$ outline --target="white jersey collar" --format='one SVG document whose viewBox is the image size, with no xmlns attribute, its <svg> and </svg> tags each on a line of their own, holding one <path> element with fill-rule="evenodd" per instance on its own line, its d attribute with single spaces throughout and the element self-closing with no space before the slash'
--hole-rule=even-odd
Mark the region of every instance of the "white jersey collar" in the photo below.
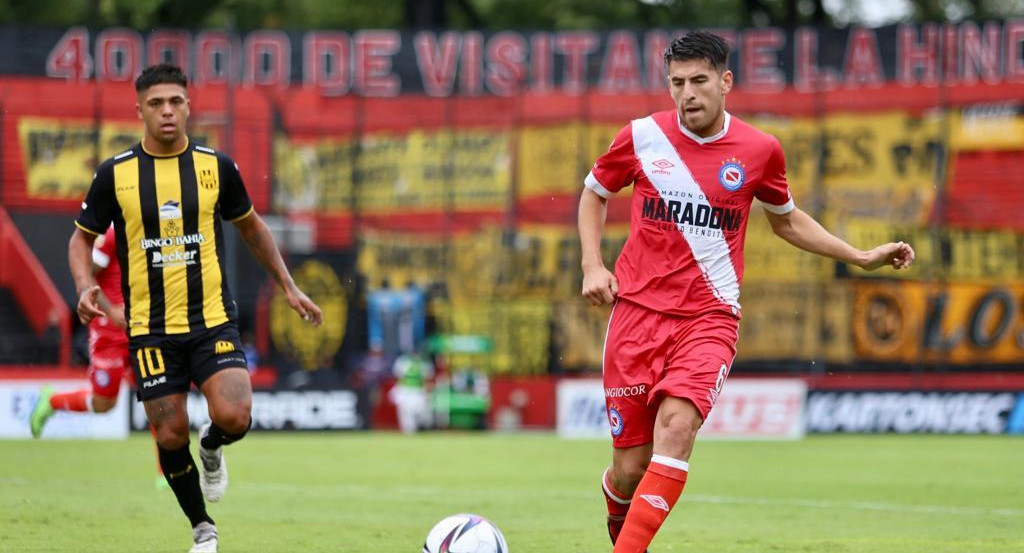
<svg viewBox="0 0 1024 553">
<path fill-rule="evenodd" d="M 676 113 L 677 117 L 677 124 L 679 129 L 683 134 L 699 144 L 703 145 L 709 143 L 717 141 L 726 135 L 729 129 L 731 120 L 731 114 L 727 111 L 724 112 L 724 122 L 722 130 L 712 136 L 706 137 L 700 137 L 686 128 L 682 123 L 677 109 Z"/>
</svg>

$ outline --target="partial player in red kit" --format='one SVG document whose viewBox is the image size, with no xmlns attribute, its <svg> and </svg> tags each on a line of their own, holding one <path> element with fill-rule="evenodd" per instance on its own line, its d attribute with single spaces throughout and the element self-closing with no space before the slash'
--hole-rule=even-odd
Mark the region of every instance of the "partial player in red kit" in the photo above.
<svg viewBox="0 0 1024 553">
<path fill-rule="evenodd" d="M 774 233 L 798 248 L 870 270 L 891 264 L 896 270 L 910 266 L 915 251 L 904 242 L 888 243 L 862 252 L 833 235 L 795 205 L 785 177 L 785 158 L 778 140 L 725 112 L 725 100 L 734 80 L 728 68 L 728 44 L 719 36 L 704 32 L 693 32 L 674 40 L 664 54 L 670 92 L 676 108 L 633 121 L 621 130 L 586 179 L 578 216 L 584 278 L 581 293 L 594 305 L 613 305 L 605 344 L 603 374 L 607 408 L 613 440 L 612 464 L 603 475 L 602 486 L 608 510 L 607 527 L 616 553 L 643 553 L 683 492 L 695 436 L 722 391 L 735 355 L 739 324 L 744 238 L 752 202 L 759 199 Z M 608 198 L 633 184 L 630 233 L 616 263 L 614 275 L 603 265 L 600 248 Z"/>
<path fill-rule="evenodd" d="M 129 386 L 135 386 L 131 370 L 128 338 L 125 330 L 126 326 L 123 297 L 121 287 L 121 270 L 116 253 L 115 234 L 112 226 L 106 233 L 95 241 L 92 254 L 93 272 L 100 289 L 97 300 L 106 316 L 93 319 L 89 324 L 89 362 L 88 375 L 90 388 L 64 393 L 55 393 L 52 387 L 43 387 L 30 417 L 30 426 L 33 437 L 39 438 L 47 421 L 58 411 L 105 413 L 116 406 L 122 381 L 126 379 Z M 157 480 L 158 486 L 166 481 L 160 476 Z"/>
<path fill-rule="evenodd" d="M 92 255 L 94 276 L 100 287 L 99 303 L 106 316 L 94 319 L 89 325 L 89 362 L 88 375 L 92 387 L 65 393 L 54 393 L 52 387 L 44 387 L 30 418 L 31 434 L 36 438 L 40 436 L 47 421 L 57 411 L 105 413 L 116 406 L 122 380 L 127 377 L 132 384 L 131 369 L 121 284 L 121 271 L 117 258 L 114 232 L 112 226 L 104 235 L 96 240 Z"/>
</svg>

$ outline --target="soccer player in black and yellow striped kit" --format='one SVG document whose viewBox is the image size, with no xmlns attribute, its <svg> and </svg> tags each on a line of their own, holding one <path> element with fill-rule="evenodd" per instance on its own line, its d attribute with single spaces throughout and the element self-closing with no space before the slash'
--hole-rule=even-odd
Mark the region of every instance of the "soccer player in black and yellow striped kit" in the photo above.
<svg viewBox="0 0 1024 553">
<path fill-rule="evenodd" d="M 203 501 L 219 502 L 227 486 L 227 473 L 221 447 L 240 440 L 251 426 L 252 389 L 236 325 L 237 310 L 227 285 L 222 219 L 234 224 L 256 259 L 267 269 L 287 298 L 288 303 L 305 321 L 318 325 L 323 321 L 320 309 L 295 285 L 266 224 L 253 209 L 236 164 L 225 154 L 192 143 L 184 132 L 190 111 L 186 77 L 178 67 L 164 64 L 146 68 L 135 82 L 138 112 L 145 125 L 143 141 L 99 165 L 69 243 L 69 263 L 79 296 L 78 313 L 83 324 L 103 314 L 97 303 L 98 288 L 91 272 L 92 242 L 113 223 L 116 234 L 133 370 L 148 419 L 155 428 L 160 462 L 166 478 L 193 528 L 193 553 L 217 552 L 217 531 Z M 189 450 L 189 424 L 186 406 L 187 393 L 193 382 L 206 397 L 211 423 L 200 429 L 201 476 Z"/>
</svg>

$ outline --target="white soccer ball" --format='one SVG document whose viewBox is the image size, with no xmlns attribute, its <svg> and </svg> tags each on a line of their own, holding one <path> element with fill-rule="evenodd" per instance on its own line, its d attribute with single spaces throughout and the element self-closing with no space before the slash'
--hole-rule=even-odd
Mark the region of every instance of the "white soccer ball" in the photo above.
<svg viewBox="0 0 1024 553">
<path fill-rule="evenodd" d="M 429 532 L 423 547 L 423 553 L 509 553 L 506 541 L 501 532 L 495 525 L 486 519 L 477 515 L 469 514 L 457 514 L 445 518 L 436 524 Z"/>
</svg>

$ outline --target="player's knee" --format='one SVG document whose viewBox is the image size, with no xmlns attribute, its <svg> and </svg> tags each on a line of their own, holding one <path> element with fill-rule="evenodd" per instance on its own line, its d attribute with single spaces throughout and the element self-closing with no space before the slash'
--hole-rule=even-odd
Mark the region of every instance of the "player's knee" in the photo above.
<svg viewBox="0 0 1024 553">
<path fill-rule="evenodd" d="M 159 446 L 170 451 L 174 451 L 186 446 L 189 444 L 189 433 L 186 425 L 184 429 L 168 426 L 160 427 L 158 426 L 156 430 L 156 440 Z"/>
<path fill-rule="evenodd" d="M 692 440 L 699 429 L 701 421 L 700 417 L 694 417 L 684 413 L 667 415 L 661 422 L 661 429 L 665 435 L 674 436 L 680 439 Z"/>
<path fill-rule="evenodd" d="M 251 425 L 251 414 L 246 410 L 238 409 L 220 415 L 213 422 L 226 433 L 232 435 L 236 441 L 242 438 L 248 431 Z"/>
<path fill-rule="evenodd" d="M 691 441 L 699 429 L 703 420 L 700 413 L 694 404 L 687 399 L 677 398 L 666 398 L 660 408 L 654 433 Z"/>
<path fill-rule="evenodd" d="M 612 475 L 616 488 L 624 492 L 628 492 L 634 489 L 643 477 L 646 471 L 650 459 L 642 458 L 635 459 L 623 459 L 616 463 L 613 467 Z"/>
<path fill-rule="evenodd" d="M 654 449 L 659 453 L 680 459 L 688 459 L 693 447 L 694 441 L 703 419 L 693 407 L 675 410 L 671 409 L 661 411 L 659 415 L 654 434 Z"/>
</svg>

